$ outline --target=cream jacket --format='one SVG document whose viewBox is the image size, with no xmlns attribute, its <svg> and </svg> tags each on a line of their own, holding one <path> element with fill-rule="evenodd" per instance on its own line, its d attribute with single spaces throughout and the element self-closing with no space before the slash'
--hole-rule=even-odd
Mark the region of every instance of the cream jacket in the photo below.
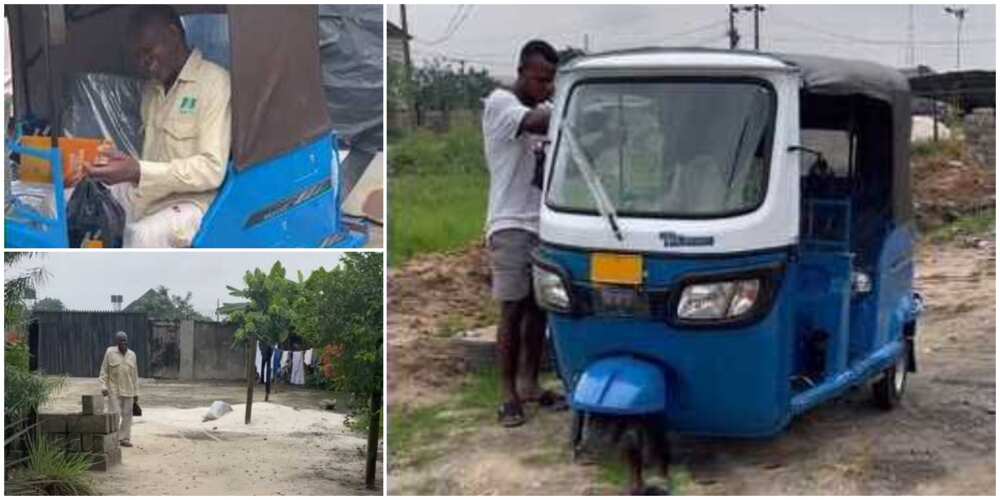
<svg viewBox="0 0 1000 500">
<path fill-rule="evenodd" d="M 148 81 L 143 89 L 141 111 L 145 131 L 140 166 L 140 179 L 137 186 L 130 186 L 127 196 L 135 218 L 139 219 L 180 202 L 192 202 L 204 212 L 212 202 L 224 178 L 230 150 L 231 130 L 230 77 L 225 69 L 203 58 L 199 50 L 194 48 L 169 92 L 159 81 Z"/>
<path fill-rule="evenodd" d="M 120 353 L 117 346 L 111 346 L 106 350 L 99 374 L 99 380 L 103 389 L 109 391 L 113 397 L 131 397 L 138 396 L 138 372 L 136 355 L 132 350 L 128 350 L 124 356 Z"/>
</svg>

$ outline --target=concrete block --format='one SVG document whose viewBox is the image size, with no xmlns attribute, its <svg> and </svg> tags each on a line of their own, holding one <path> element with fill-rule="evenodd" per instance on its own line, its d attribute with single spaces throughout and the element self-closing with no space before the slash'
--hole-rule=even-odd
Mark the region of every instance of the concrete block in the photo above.
<svg viewBox="0 0 1000 500">
<path fill-rule="evenodd" d="M 109 470 L 114 466 L 120 464 L 122 461 L 122 456 L 121 449 L 118 448 L 114 450 L 101 453 L 92 453 L 91 458 L 92 464 L 89 470 L 96 471 L 100 471 L 105 472 Z"/>
<path fill-rule="evenodd" d="M 83 436 L 88 436 L 90 435 L 72 434 L 66 434 L 64 440 L 63 445 L 63 449 L 73 452 L 77 452 L 84 451 L 82 442 Z"/>
<path fill-rule="evenodd" d="M 112 413 L 114 414 L 109 414 L 111 418 L 111 427 L 110 432 L 117 433 L 119 429 L 120 423 L 120 415 L 116 413 Z"/>
<path fill-rule="evenodd" d="M 75 418 L 70 420 L 67 424 L 67 430 L 71 432 L 101 434 L 108 434 L 112 432 L 112 426 L 113 414 L 99 414 L 97 415 L 80 415 Z"/>
<path fill-rule="evenodd" d="M 110 434 L 95 434 L 89 435 L 89 449 L 87 451 L 98 453 L 102 453 L 112 451 L 119 449 L 119 445 L 117 433 L 112 433 Z"/>
<path fill-rule="evenodd" d="M 41 433 L 65 433 L 67 430 L 67 419 L 68 415 L 62 414 L 38 414 L 39 429 Z"/>
<path fill-rule="evenodd" d="M 90 395 L 82 395 L 82 415 L 90 415 L 108 413 L 107 409 L 105 407 L 105 403 L 106 399 L 101 394 L 94 394 Z"/>
</svg>

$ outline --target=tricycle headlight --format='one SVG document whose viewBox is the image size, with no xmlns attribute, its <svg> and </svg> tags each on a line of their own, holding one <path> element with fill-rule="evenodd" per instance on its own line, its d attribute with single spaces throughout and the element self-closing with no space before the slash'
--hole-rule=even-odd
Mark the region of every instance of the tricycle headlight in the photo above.
<svg viewBox="0 0 1000 500">
<path fill-rule="evenodd" d="M 570 309 L 570 297 L 562 278 L 559 274 L 542 267 L 535 265 L 533 268 L 533 282 L 536 301 L 542 308 L 550 309 L 562 312 L 568 312 Z"/>
<path fill-rule="evenodd" d="M 750 312 L 756 304 L 760 293 L 761 283 L 759 279 L 751 279 L 710 283 L 692 284 L 683 289 L 678 305 L 677 315 L 680 319 L 709 320 L 733 319 L 744 315 Z"/>
</svg>

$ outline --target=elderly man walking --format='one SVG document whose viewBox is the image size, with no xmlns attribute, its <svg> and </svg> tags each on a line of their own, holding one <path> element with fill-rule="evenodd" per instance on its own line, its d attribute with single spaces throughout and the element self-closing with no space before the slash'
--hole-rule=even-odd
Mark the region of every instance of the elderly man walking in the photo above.
<svg viewBox="0 0 1000 500">
<path fill-rule="evenodd" d="M 137 360 L 134 351 L 128 349 L 127 333 L 120 331 L 115 336 L 117 346 L 107 347 L 99 374 L 99 380 L 102 386 L 102 394 L 110 399 L 112 411 L 120 415 L 119 430 L 118 434 L 121 446 L 131 447 L 131 427 L 133 412 L 133 405 L 138 399 L 138 377 Z"/>
</svg>

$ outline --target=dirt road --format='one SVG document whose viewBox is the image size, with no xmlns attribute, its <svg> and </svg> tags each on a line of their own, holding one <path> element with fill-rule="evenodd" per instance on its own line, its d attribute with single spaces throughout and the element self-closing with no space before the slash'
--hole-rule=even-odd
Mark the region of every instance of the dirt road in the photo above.
<svg viewBox="0 0 1000 500">
<path fill-rule="evenodd" d="M 134 418 L 132 434 L 133 448 L 123 448 L 123 463 L 106 472 L 90 473 L 100 492 L 109 495 L 359 495 L 381 493 L 381 473 L 376 493 L 365 489 L 363 480 L 365 439 L 343 425 L 344 414 L 320 410 L 318 401 L 330 396 L 325 392 L 290 388 L 271 395 L 270 402 L 264 403 L 262 391 L 255 391 L 251 425 L 244 425 L 245 404 L 246 385 L 238 383 L 188 383 L 159 381 L 143 379 L 140 385 L 143 416 Z M 73 378 L 48 407 L 79 411 L 80 395 L 100 393 L 96 380 Z M 214 400 L 223 400 L 233 405 L 233 411 L 214 421 L 202 422 L 205 411 Z"/>
<path fill-rule="evenodd" d="M 929 305 L 918 327 L 919 372 L 910 376 L 903 406 L 887 414 L 872 407 L 869 390 L 858 390 L 798 418 L 778 438 L 756 441 L 679 439 L 675 444 L 672 480 L 678 494 L 788 494 L 882 494 L 993 495 L 995 491 L 995 238 L 988 240 L 923 247 L 918 256 L 917 285 Z M 605 468 L 571 464 L 568 446 L 568 414 L 530 411 L 529 424 L 512 430 L 498 428 L 489 412 L 474 413 L 471 418 L 456 418 L 453 394 L 473 377 L 447 326 L 457 317 L 488 317 L 481 309 L 486 292 L 482 278 L 468 267 L 482 257 L 476 251 L 417 260 L 390 275 L 389 370 L 390 412 L 412 418 L 448 417 L 450 424 L 429 436 L 421 436 L 419 428 L 398 436 L 409 448 L 395 450 L 394 430 L 389 428 L 391 494 L 468 494 L 559 495 L 619 493 L 615 474 Z"/>
</svg>

